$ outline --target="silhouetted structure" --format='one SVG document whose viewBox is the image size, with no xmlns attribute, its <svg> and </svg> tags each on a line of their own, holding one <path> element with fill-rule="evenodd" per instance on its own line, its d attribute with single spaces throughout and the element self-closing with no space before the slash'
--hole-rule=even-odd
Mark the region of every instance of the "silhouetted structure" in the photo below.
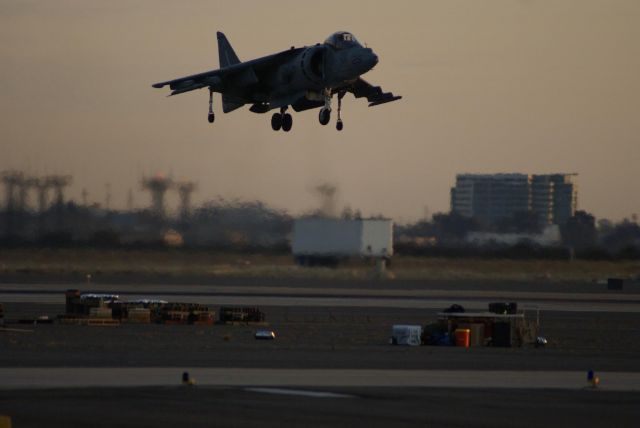
<svg viewBox="0 0 640 428">
<path fill-rule="evenodd" d="M 64 204 L 64 188 L 71 184 L 72 177 L 68 175 L 52 175 L 46 178 L 49 185 L 54 191 L 54 203 L 57 207 Z"/>
<path fill-rule="evenodd" d="M 16 189 L 20 189 L 19 188 L 24 179 L 23 173 L 16 171 L 7 171 L 2 174 L 2 181 L 5 186 L 5 198 L 6 196 L 5 208 L 8 213 L 13 213 L 16 209 Z"/>
<path fill-rule="evenodd" d="M 151 211 L 159 218 L 165 218 L 165 209 L 164 200 L 167 190 L 172 187 L 173 183 L 172 179 L 159 174 L 149 178 L 143 176 L 142 183 L 143 189 L 150 191 L 152 199 Z"/>
<path fill-rule="evenodd" d="M 36 178 L 34 185 L 36 189 L 38 198 L 38 210 L 41 215 L 46 211 L 48 202 L 48 192 L 51 186 L 50 180 L 46 177 Z"/>
<path fill-rule="evenodd" d="M 191 207 L 191 196 L 194 190 L 195 191 L 197 187 L 195 182 L 187 181 L 180 181 L 175 183 L 175 186 L 179 194 L 180 200 L 180 221 L 185 222 L 189 219 Z"/>
<path fill-rule="evenodd" d="M 319 196 L 321 200 L 320 214 L 325 217 L 334 217 L 337 215 L 336 200 L 337 186 L 327 183 L 322 184 L 317 186 L 314 190 Z"/>
</svg>

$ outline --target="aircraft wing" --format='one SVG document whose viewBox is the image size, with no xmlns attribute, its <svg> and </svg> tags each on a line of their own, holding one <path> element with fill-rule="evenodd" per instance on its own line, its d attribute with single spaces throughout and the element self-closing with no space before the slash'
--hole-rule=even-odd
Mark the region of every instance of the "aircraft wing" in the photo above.
<svg viewBox="0 0 640 428">
<path fill-rule="evenodd" d="M 175 95 L 209 86 L 219 86 L 222 82 L 221 76 L 222 74 L 220 69 L 206 72 L 162 82 L 156 83 L 152 85 L 155 88 L 162 88 L 168 85 L 172 91 L 170 95 Z"/>
<path fill-rule="evenodd" d="M 373 86 L 364 80 L 359 78 L 345 88 L 349 92 L 353 93 L 356 98 L 366 97 L 369 102 L 369 107 L 371 107 L 401 99 L 403 96 L 396 96 L 389 92 L 383 92 L 380 86 Z"/>
<path fill-rule="evenodd" d="M 226 87 L 245 88 L 260 82 L 260 77 L 263 76 L 265 71 L 276 68 L 302 50 L 302 48 L 293 48 L 278 53 L 249 61 L 232 64 L 217 70 L 214 70 L 166 81 L 153 84 L 153 88 L 162 88 L 168 85 L 172 91 L 170 95 L 175 95 L 190 91 L 207 87 L 211 87 L 215 92 L 223 92 L 222 89 Z"/>
</svg>

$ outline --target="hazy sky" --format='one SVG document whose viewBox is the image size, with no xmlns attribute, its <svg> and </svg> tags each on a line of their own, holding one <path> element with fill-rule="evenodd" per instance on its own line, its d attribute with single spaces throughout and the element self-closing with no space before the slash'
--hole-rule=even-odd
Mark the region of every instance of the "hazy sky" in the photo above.
<svg viewBox="0 0 640 428">
<path fill-rule="evenodd" d="M 449 207 L 449 190 L 458 172 L 578 172 L 579 206 L 600 216 L 618 219 L 640 211 L 640 181 L 637 176 L 640 153 L 640 6 L 638 0 L 402 1 L 174 1 L 0 0 L 0 169 L 26 169 L 35 174 L 68 173 L 75 177 L 67 196 L 79 200 L 82 188 L 87 187 L 90 201 L 105 202 L 105 183 L 111 182 L 113 206 L 125 207 L 129 189 L 134 189 L 136 206 L 148 205 L 150 197 L 139 190 L 139 176 L 161 171 L 199 182 L 195 202 L 216 197 L 256 199 L 298 214 L 318 205 L 310 189 L 322 181 L 339 185 L 341 201 L 368 214 L 382 213 L 406 222 Z M 350 30 L 378 54 L 381 62 L 364 78 L 404 97 L 401 101 L 372 108 L 348 95 L 343 104 L 344 132 L 319 125 L 316 110 L 295 114 L 292 133 L 272 132 L 269 115 L 255 115 L 245 108 L 226 115 L 221 112 L 219 95 L 213 101 L 218 114 L 214 126 L 206 121 L 208 97 L 205 89 L 166 99 L 167 91 L 150 88 L 152 83 L 219 67 L 215 31 L 225 32 L 242 61 L 296 46 L 320 42 L 336 30 Z"/>
</svg>

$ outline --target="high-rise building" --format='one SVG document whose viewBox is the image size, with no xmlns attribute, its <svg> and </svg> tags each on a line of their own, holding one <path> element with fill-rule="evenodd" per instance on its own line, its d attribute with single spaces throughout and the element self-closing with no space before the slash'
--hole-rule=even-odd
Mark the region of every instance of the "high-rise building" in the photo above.
<svg viewBox="0 0 640 428">
<path fill-rule="evenodd" d="M 530 208 L 530 199 L 529 195 L 530 179 L 527 174 L 461 174 L 456 177 L 456 186 L 452 189 L 451 210 L 467 217 L 473 217 L 484 223 L 494 223 L 502 219 L 511 218 L 516 212 L 527 212 Z"/>
<path fill-rule="evenodd" d="M 540 224 L 563 224 L 575 213 L 577 202 L 577 188 L 573 180 L 574 174 L 531 175 L 516 173 L 508 174 L 460 174 L 456 176 L 456 185 L 451 190 L 451 211 L 466 217 L 472 217 L 484 223 L 494 224 L 502 220 L 512 218 L 516 213 L 531 212 L 538 216 Z"/>
<path fill-rule="evenodd" d="M 550 175 L 534 175 L 531 180 L 531 210 L 537 217 L 540 225 L 552 224 L 554 217 L 553 213 L 554 205 L 554 184 Z"/>
<path fill-rule="evenodd" d="M 553 193 L 553 223 L 558 224 L 564 224 L 570 218 L 574 216 L 577 206 L 577 185 L 573 180 L 577 174 L 554 174 L 550 175 L 554 190 Z"/>
</svg>

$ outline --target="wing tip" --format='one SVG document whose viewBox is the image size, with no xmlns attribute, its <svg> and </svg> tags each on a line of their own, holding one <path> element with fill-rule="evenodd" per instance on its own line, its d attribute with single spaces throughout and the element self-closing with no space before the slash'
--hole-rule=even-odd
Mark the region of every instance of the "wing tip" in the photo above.
<svg viewBox="0 0 640 428">
<path fill-rule="evenodd" d="M 162 88 L 167 84 L 165 83 L 156 83 L 151 85 L 153 86 L 151 87 L 156 88 Z"/>
<path fill-rule="evenodd" d="M 369 103 L 368 107 L 372 107 L 391 102 L 396 101 L 402 99 L 402 96 L 395 96 L 390 94 L 391 96 L 387 98 L 383 98 Z"/>
</svg>

